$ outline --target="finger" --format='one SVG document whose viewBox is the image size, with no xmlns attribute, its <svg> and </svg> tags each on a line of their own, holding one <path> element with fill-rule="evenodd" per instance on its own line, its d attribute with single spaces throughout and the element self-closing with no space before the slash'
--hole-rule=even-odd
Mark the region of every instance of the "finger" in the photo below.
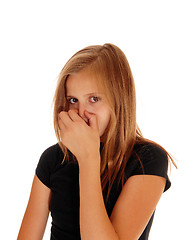
<svg viewBox="0 0 192 240">
<path fill-rule="evenodd" d="M 67 112 L 63 111 L 59 113 L 58 116 L 59 120 L 61 120 L 62 124 L 66 127 L 70 125 L 72 122 L 72 121 Z"/>
<path fill-rule="evenodd" d="M 64 130 L 66 128 L 61 119 L 59 117 L 58 120 L 58 125 L 60 130 Z"/>
<path fill-rule="evenodd" d="M 72 121 L 82 121 L 82 118 L 78 115 L 78 111 L 76 110 L 70 110 L 69 109 L 68 114 Z"/>
<path fill-rule="evenodd" d="M 85 110 L 85 115 L 88 119 L 89 123 L 89 126 L 96 130 L 98 130 L 98 124 L 96 115 L 88 112 L 86 111 Z"/>
</svg>

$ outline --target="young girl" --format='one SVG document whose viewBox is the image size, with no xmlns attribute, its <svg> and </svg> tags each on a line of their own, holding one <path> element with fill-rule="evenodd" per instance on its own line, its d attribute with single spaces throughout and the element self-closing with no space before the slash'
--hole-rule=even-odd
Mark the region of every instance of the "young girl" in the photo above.
<svg viewBox="0 0 192 240">
<path fill-rule="evenodd" d="M 169 189 L 171 184 L 167 175 L 168 159 L 172 157 L 159 145 L 143 137 L 136 123 L 136 101 L 134 81 L 129 64 L 123 52 L 117 47 L 111 44 L 105 44 L 88 47 L 76 53 L 66 64 L 60 74 L 54 100 L 54 125 L 58 143 L 44 151 L 39 161 L 34 178 L 28 205 L 21 226 L 17 240 L 37 240 L 42 239 L 50 210 L 52 218 L 51 240 L 69 240 L 73 239 L 94 240 L 147 240 L 157 204 L 161 197 L 162 193 Z"/>
</svg>

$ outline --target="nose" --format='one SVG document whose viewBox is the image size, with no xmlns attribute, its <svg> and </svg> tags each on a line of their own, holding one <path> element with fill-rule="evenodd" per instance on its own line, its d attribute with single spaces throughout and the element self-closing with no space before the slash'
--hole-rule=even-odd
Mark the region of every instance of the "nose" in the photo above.
<svg viewBox="0 0 192 240">
<path fill-rule="evenodd" d="M 86 109 L 87 112 L 88 110 L 88 109 L 86 105 L 82 103 L 79 103 L 78 108 L 78 113 L 81 118 L 87 123 L 88 123 L 88 119 L 86 118 L 84 113 Z"/>
</svg>

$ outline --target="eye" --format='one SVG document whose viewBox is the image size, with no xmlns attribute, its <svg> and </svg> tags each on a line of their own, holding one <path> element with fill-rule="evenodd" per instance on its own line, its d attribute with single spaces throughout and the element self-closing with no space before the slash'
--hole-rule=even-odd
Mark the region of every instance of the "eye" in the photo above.
<svg viewBox="0 0 192 240">
<path fill-rule="evenodd" d="M 100 100 L 99 99 L 99 98 L 94 96 L 90 98 L 92 103 L 94 103 Z"/>
<path fill-rule="evenodd" d="M 69 98 L 68 101 L 70 104 L 75 104 L 78 100 L 75 98 Z"/>
</svg>

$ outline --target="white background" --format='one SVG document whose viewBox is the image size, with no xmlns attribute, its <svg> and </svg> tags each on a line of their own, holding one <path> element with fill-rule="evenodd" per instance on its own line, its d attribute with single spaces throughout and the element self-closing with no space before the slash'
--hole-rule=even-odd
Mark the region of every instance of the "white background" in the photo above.
<svg viewBox="0 0 192 240">
<path fill-rule="evenodd" d="M 191 149 L 192 119 L 191 115 L 192 45 L 191 27 L 192 19 L 191 2 L 186 0 L 158 0 L 107 1 L 103 0 L 91 1 L 59 0 L 17 1 L 4 0 L 0 2 L 0 109 L 1 113 L 0 132 L 0 165 L 1 169 L 0 178 L 0 221 L 2 239 L 16 239 L 29 196 L 32 181 L 40 155 L 48 147 L 56 143 L 56 139 L 53 128 L 52 113 L 51 105 L 58 75 L 68 58 L 77 51 L 89 45 L 97 44 L 112 43 L 120 47 L 125 53 L 132 69 L 136 84 L 138 108 L 138 123 L 145 137 L 152 139 L 165 147 L 177 160 L 179 170 L 172 169 L 171 176 L 172 188 L 164 194 L 158 205 L 150 236 L 150 240 L 190 239 L 192 210 L 191 177 L 192 164 Z M 50 224 L 49 220 L 44 239 L 49 239 Z"/>
</svg>

